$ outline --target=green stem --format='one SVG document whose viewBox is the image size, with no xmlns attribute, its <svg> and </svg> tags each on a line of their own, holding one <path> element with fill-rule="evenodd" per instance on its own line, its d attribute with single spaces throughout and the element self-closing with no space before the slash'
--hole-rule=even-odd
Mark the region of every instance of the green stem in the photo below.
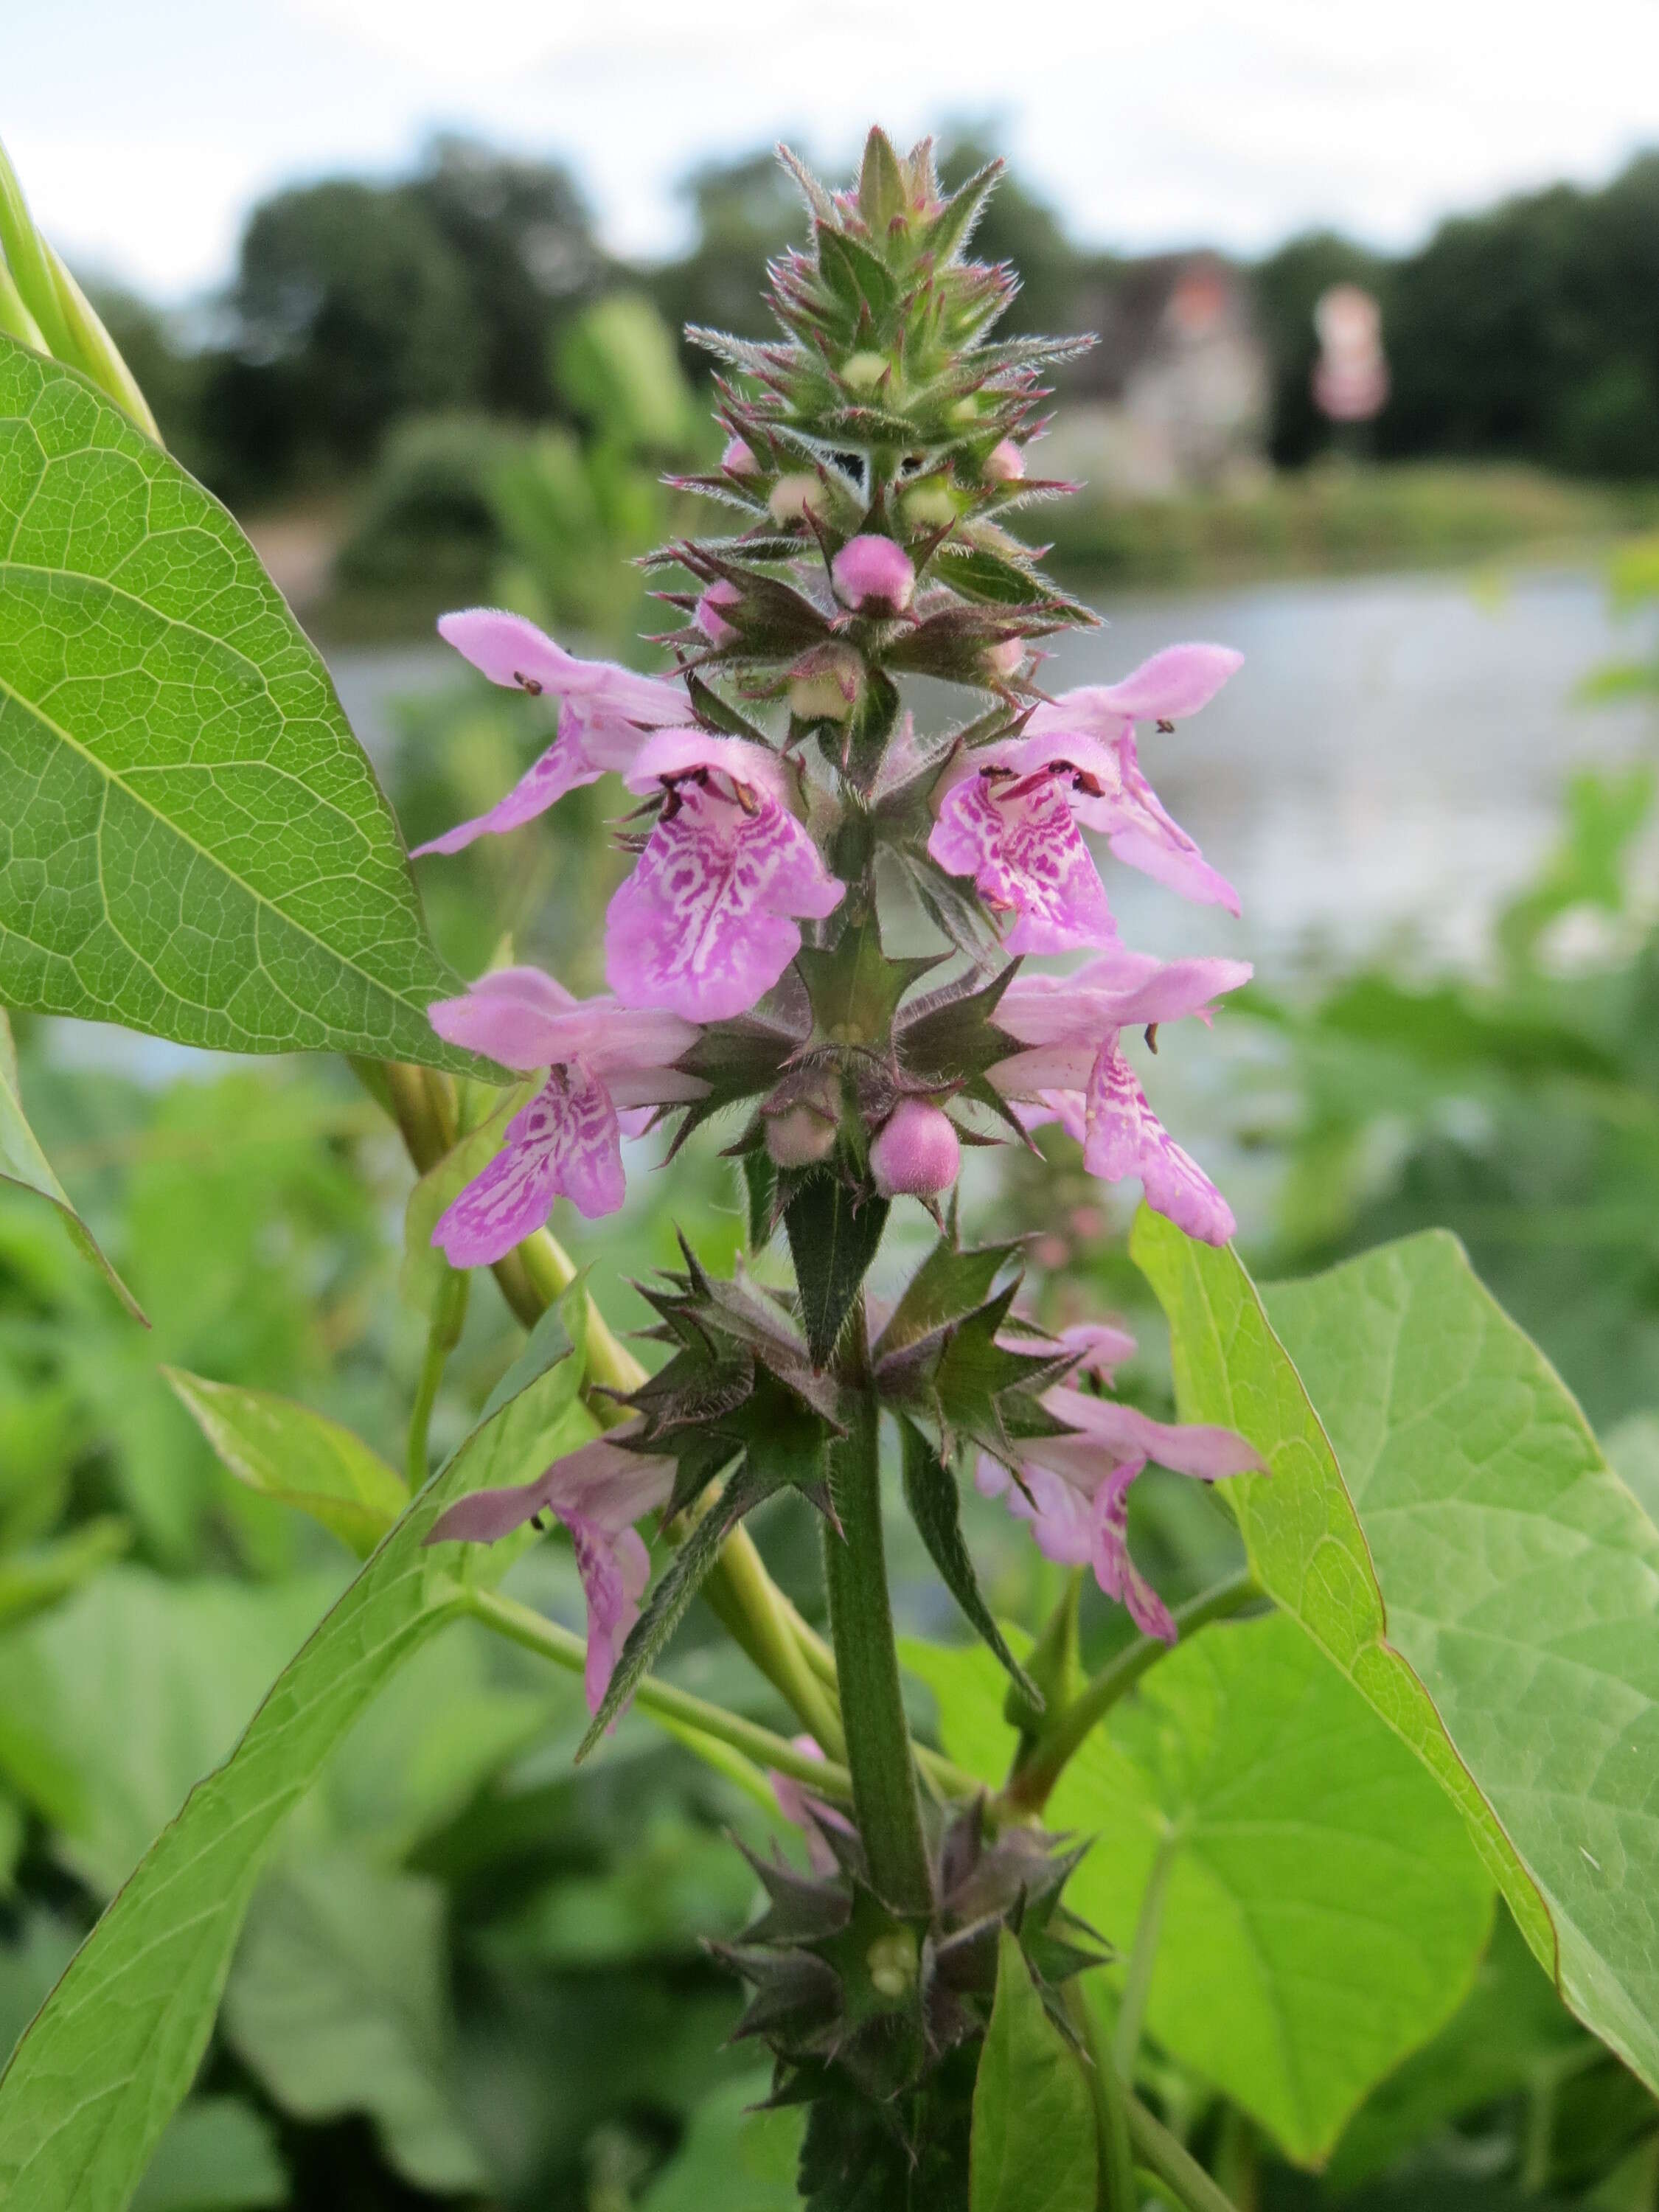
<svg viewBox="0 0 1659 2212">
<path fill-rule="evenodd" d="M 1066 2011 L 1088 2056 L 1090 2081 L 1095 2109 L 1099 2149 L 1099 2201 L 1102 2212 L 1137 2212 L 1140 2197 L 1135 2182 L 1134 2159 L 1123 2084 L 1098 2021 L 1079 1984 L 1074 1980 L 1066 1984 L 1064 1998 Z"/>
<path fill-rule="evenodd" d="M 1238 2212 L 1238 2209 L 1197 2161 L 1133 2093 L 1126 2093 L 1126 2104 L 1130 2135 L 1139 2162 L 1158 2179 L 1191 2212 Z"/>
<path fill-rule="evenodd" d="M 853 1796 L 853 1782 L 846 1767 L 833 1760 L 817 1760 L 770 1729 L 647 1675 L 636 1686 L 633 1698 L 643 1711 L 737 1750 L 763 1767 L 773 1768 L 809 1785 L 816 1794 L 845 1801 Z M 454 1593 L 458 1606 L 495 1632 L 572 1672 L 581 1673 L 586 1662 L 586 1640 L 498 1591 L 467 1587 Z"/>
<path fill-rule="evenodd" d="M 459 1341 L 465 1315 L 469 1285 L 467 1273 L 446 1271 L 434 1294 L 424 1357 L 410 1419 L 405 1456 L 406 1476 L 411 1495 L 418 1493 L 428 1477 L 428 1425 L 447 1358 Z"/>
<path fill-rule="evenodd" d="M 1005 1808 L 1017 1814 L 1039 1813 L 1065 1767 L 1098 1722 L 1172 1646 L 1145 1635 L 1139 1637 L 1089 1681 L 1073 1701 L 1053 1717 L 1040 1735 L 1030 1755 L 1011 1778 L 1002 1795 Z M 1235 1613 L 1261 1595 L 1252 1575 L 1244 1569 L 1176 1610 L 1175 1620 L 1179 1636 L 1184 1638 L 1207 1623 Z"/>
<path fill-rule="evenodd" d="M 830 1446 L 830 1486 L 843 1533 L 825 1526 L 823 1547 L 831 1628 L 857 1820 L 876 1892 L 896 1913 L 921 1919 L 931 1917 L 933 1898 L 891 1620 L 884 1555 L 879 1474 L 879 1405 L 868 1376 L 865 1320 L 860 1299 L 848 1319 L 842 1376 L 847 1392 L 848 1432 Z"/>
<path fill-rule="evenodd" d="M 1164 1904 L 1169 1877 L 1179 1845 L 1179 1838 L 1171 1831 L 1160 1844 L 1142 1899 L 1121 1997 L 1115 2045 L 1115 2065 L 1127 2081 L 1133 2079 L 1146 2009 L 1160 1939 Z"/>
<path fill-rule="evenodd" d="M 799 1643 L 785 1608 L 787 1603 L 769 1575 L 751 1538 L 739 1527 L 722 1546 L 716 1574 L 705 1582 L 704 1591 L 717 1615 L 763 1674 L 780 1690 L 829 1757 L 839 1758 L 845 1750 L 845 1736 L 836 1694 L 821 1681 Z"/>
</svg>

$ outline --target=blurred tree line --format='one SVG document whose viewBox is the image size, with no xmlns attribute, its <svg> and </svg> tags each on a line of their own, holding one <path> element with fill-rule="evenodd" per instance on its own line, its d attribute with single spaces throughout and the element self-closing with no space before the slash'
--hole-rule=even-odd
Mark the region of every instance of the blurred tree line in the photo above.
<svg viewBox="0 0 1659 2212">
<path fill-rule="evenodd" d="M 796 194 L 767 152 L 699 169 L 685 183 L 693 240 L 681 258 L 650 270 L 623 267 L 605 252 L 580 188 L 558 164 L 511 159 L 468 140 L 440 137 L 410 176 L 384 183 L 336 179 L 283 190 L 256 208 L 245 228 L 235 277 L 196 343 L 139 300 L 104 291 L 99 300 L 177 452 L 233 502 L 268 501 L 366 471 L 398 422 L 434 415 L 585 428 L 584 394 L 562 365 L 562 346 L 585 308 L 617 289 L 648 299 L 671 331 L 697 321 L 752 334 L 763 327 L 755 269 L 800 231 Z M 1597 477 L 1659 477 L 1659 153 L 1641 156 L 1601 191 L 1560 185 L 1445 222 L 1417 252 L 1391 259 L 1332 233 L 1293 239 L 1251 271 L 1274 388 L 1272 454 L 1284 466 L 1314 459 L 1330 437 L 1310 394 L 1315 300 L 1334 281 L 1355 280 L 1379 295 L 1394 388 L 1372 435 L 1379 459 L 1476 458 L 1524 462 Z M 988 257 L 1016 260 L 1024 281 L 1012 320 L 1017 329 L 1093 327 L 1125 264 L 1074 244 L 1053 211 L 1013 177 L 991 203 L 978 243 Z M 478 528 L 465 453 L 447 468 L 457 529 Z M 945 167 L 953 181 L 988 155 L 973 132 L 950 145 Z M 685 369 L 701 375 L 701 358 L 683 349 Z"/>
</svg>

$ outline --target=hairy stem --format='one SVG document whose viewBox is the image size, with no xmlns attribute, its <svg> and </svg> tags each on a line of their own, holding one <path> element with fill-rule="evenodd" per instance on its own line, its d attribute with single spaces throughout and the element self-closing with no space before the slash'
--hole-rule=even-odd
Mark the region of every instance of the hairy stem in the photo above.
<svg viewBox="0 0 1659 2212">
<path fill-rule="evenodd" d="M 1064 1996 L 1065 2008 L 1088 2057 L 1091 2087 L 1094 2104 L 1099 2148 L 1099 2202 L 1102 2212 L 1138 2212 L 1139 2197 L 1135 2180 L 1133 2153 L 1123 2083 L 1097 2019 L 1076 1980 L 1066 1984 Z"/>
<path fill-rule="evenodd" d="M 634 1702 L 653 1716 L 733 1748 L 756 1762 L 804 1782 L 817 1795 L 848 1800 L 854 1793 L 848 1769 L 836 1761 L 817 1759 L 772 1730 L 647 1675 L 635 1687 Z M 495 1631 L 571 1672 L 581 1673 L 586 1662 L 586 1640 L 524 1605 L 496 1591 L 468 1587 L 456 1591 L 457 1606 Z"/>
<path fill-rule="evenodd" d="M 1133 2094 L 1126 2091 L 1125 2098 L 1130 2135 L 1139 2162 L 1156 2176 L 1189 2212 L 1238 2212 L 1238 2208 L 1180 2142 Z"/>
<path fill-rule="evenodd" d="M 841 1370 L 848 1411 L 848 1432 L 830 1446 L 831 1494 L 843 1533 L 825 1527 L 823 1548 L 831 1627 L 857 1820 L 876 1891 L 895 1911 L 920 1919 L 932 1914 L 932 1887 L 922 1835 L 917 1785 L 902 1697 L 885 1567 L 879 1474 L 879 1404 L 869 1376 L 865 1319 L 861 1298 L 848 1318 Z"/>
<path fill-rule="evenodd" d="M 1042 1730 L 1030 1755 L 1010 1779 L 1002 1794 L 1002 1804 L 1010 1813 L 1028 1814 L 1040 1812 L 1065 1767 L 1103 1717 L 1172 1646 L 1145 1635 L 1139 1637 L 1088 1682 L 1075 1699 L 1050 1718 Z M 1186 1637 L 1209 1622 L 1231 1616 L 1260 1596 L 1261 1591 L 1247 1569 L 1218 1584 L 1176 1611 L 1175 1620 L 1180 1636 Z"/>
</svg>

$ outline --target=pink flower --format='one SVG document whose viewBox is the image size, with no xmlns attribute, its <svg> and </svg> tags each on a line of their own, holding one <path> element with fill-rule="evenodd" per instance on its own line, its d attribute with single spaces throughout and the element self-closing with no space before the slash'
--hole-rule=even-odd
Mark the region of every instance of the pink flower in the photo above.
<svg viewBox="0 0 1659 2212">
<path fill-rule="evenodd" d="M 748 1010 L 784 974 L 802 943 L 797 917 L 823 918 L 839 904 L 846 887 L 830 875 L 810 834 L 790 810 L 785 764 L 768 746 L 691 731 L 672 731 L 648 739 L 628 775 L 629 787 L 641 793 L 662 787 L 665 801 L 634 872 L 612 897 L 607 917 L 606 976 L 624 1006 L 666 1007 L 692 1021 L 727 1019 Z"/>
<path fill-rule="evenodd" d="M 757 473 L 757 465 L 755 454 L 746 441 L 734 435 L 728 441 L 722 453 L 720 465 L 722 470 L 738 476 Z"/>
<path fill-rule="evenodd" d="M 831 572 L 835 592 L 844 605 L 856 611 L 872 605 L 897 613 L 908 608 L 915 593 L 915 567 L 902 547 L 890 538 L 878 534 L 865 534 L 854 538 L 842 546 L 833 560 Z"/>
<path fill-rule="evenodd" d="M 714 646 L 721 647 L 738 635 L 736 629 L 725 617 L 720 610 L 738 605 L 743 597 L 739 587 L 729 580 L 722 579 L 711 585 L 698 601 L 695 617 L 696 625 Z"/>
<path fill-rule="evenodd" d="M 1056 1352 L 1070 1352 L 1079 1356 L 1072 1379 L 1087 1375 L 1109 1384 L 1117 1367 L 1133 1357 L 1137 1350 L 1136 1340 L 1125 1330 L 1107 1323 L 1080 1323 L 1061 1329 L 1049 1340 Z M 1006 1348 L 1040 1352 L 1044 1348 L 1041 1335 L 1010 1330 L 996 1340 Z"/>
<path fill-rule="evenodd" d="M 1242 664 L 1243 655 L 1228 647 L 1193 642 L 1158 652 L 1115 685 L 1083 687 L 1038 705 L 1028 724 L 1022 766 L 1028 775 L 1041 757 L 1070 769 L 1073 812 L 1085 826 L 1103 834 L 1115 857 L 1188 898 L 1239 912 L 1238 896 L 1229 882 L 1205 862 L 1194 842 L 1168 816 L 1139 769 L 1133 726 L 1139 720 L 1174 721 L 1198 711 Z"/>
<path fill-rule="evenodd" d="M 1125 1605 L 1142 1632 L 1172 1643 L 1176 1631 L 1168 1609 L 1137 1569 L 1127 1549 L 1127 1492 L 1148 1462 L 1209 1481 L 1264 1468 L 1261 1459 L 1241 1437 L 1216 1426 L 1160 1424 L 1132 1407 L 1062 1385 L 1044 1393 L 1042 1403 L 1069 1431 L 1060 1436 L 1022 1440 L 1018 1446 L 1018 1480 L 1000 1460 L 981 1454 L 975 1486 L 986 1497 L 1005 1496 L 1011 1513 L 1030 1522 L 1035 1539 L 1046 1557 L 1063 1565 L 1090 1565 L 1103 1593 Z"/>
<path fill-rule="evenodd" d="M 1219 1245 L 1232 1237 L 1237 1222 L 1218 1191 L 1155 1116 L 1121 1046 L 1121 1031 L 1194 1015 L 1208 1021 L 1215 996 L 1242 986 L 1252 972 L 1249 963 L 1217 958 L 1188 958 L 1165 963 L 1118 945 L 1067 977 L 1018 975 L 998 1001 L 995 1022 L 1026 1048 L 992 1066 L 988 1079 L 1005 1097 L 1025 1104 L 1027 1127 L 1055 1117 L 1083 1145 L 1085 1169 L 1108 1182 L 1139 1176 L 1148 1204 L 1194 1237 Z"/>
<path fill-rule="evenodd" d="M 706 1086 L 672 1066 L 696 1039 L 696 1029 L 672 1012 L 633 1010 L 606 996 L 579 1002 L 549 976 L 532 968 L 514 968 L 485 975 L 463 997 L 437 1003 L 428 1012 L 434 1028 L 447 1040 L 521 1071 L 549 1068 L 542 1090 L 507 1125 L 501 1150 L 439 1218 L 431 1238 L 457 1269 L 494 1263 L 544 1224 L 557 1196 L 566 1195 L 589 1218 L 616 1211 L 625 1195 L 620 1145 L 622 1119 L 637 1109 L 699 1097 Z"/>
<path fill-rule="evenodd" d="M 583 661 L 566 653 L 525 618 L 498 610 L 476 609 L 445 615 L 437 624 L 441 635 L 496 684 L 556 696 L 560 702 L 556 739 L 505 797 L 489 811 L 416 849 L 417 854 L 458 852 L 483 834 L 502 834 L 535 818 L 570 790 L 629 765 L 648 730 L 689 721 L 692 709 L 679 683 L 644 677 L 611 663 Z"/>
<path fill-rule="evenodd" d="M 585 1685 L 589 1711 L 598 1711 L 621 1650 L 635 1621 L 650 1571 L 647 1549 L 634 1524 L 647 1512 L 661 1508 L 672 1492 L 676 1467 L 673 1459 L 635 1453 L 615 1440 L 629 1431 L 618 1429 L 556 1461 L 538 1480 L 526 1486 L 477 1491 L 459 1500 L 441 1516 L 425 1540 L 429 1544 L 451 1540 L 495 1542 L 546 1510 L 553 1512 L 570 1533 L 586 1602 L 588 1621 Z"/>
<path fill-rule="evenodd" d="M 984 463 L 982 474 L 988 482 L 1004 483 L 1023 480 L 1025 473 L 1024 456 L 1019 447 L 1012 440 L 1004 439 L 994 448 Z"/>
<path fill-rule="evenodd" d="M 775 1769 L 766 1770 L 780 1814 L 802 1832 L 811 1867 L 819 1875 L 833 1875 L 840 1862 L 824 1832 L 830 1827 L 848 1838 L 856 1833 L 852 1823 L 838 1808 L 810 1795 L 805 1784 Z M 791 1739 L 793 1748 L 820 1762 L 825 1755 L 814 1737 L 803 1733 Z"/>
<path fill-rule="evenodd" d="M 915 1097 L 903 1099 L 876 1136 L 870 1152 L 870 1167 L 878 1192 L 884 1198 L 906 1195 L 926 1199 L 936 1196 L 953 1185 L 960 1168 L 960 1146 L 957 1133 L 947 1115 L 938 1106 Z"/>
<path fill-rule="evenodd" d="M 927 852 L 949 873 L 972 877 L 981 899 L 995 913 L 1013 916 L 1003 939 L 1009 953 L 1052 953 L 1083 946 L 1101 947 L 1115 939 L 1116 928 L 1097 870 L 1074 821 L 1074 789 L 1079 771 L 1068 762 L 1056 762 L 1042 741 L 1026 738 L 992 746 L 975 754 L 939 800 Z"/>
</svg>

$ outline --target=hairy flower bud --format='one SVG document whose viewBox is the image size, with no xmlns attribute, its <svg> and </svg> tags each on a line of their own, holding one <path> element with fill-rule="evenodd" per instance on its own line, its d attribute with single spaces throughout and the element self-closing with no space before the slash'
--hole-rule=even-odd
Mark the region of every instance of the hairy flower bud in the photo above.
<svg viewBox="0 0 1659 2212">
<path fill-rule="evenodd" d="M 805 520 L 809 514 L 822 515 L 827 504 L 823 487 L 817 477 L 804 471 L 783 476 L 775 483 L 769 495 L 769 508 L 774 520 L 781 525 L 792 521 Z"/>
<path fill-rule="evenodd" d="M 738 476 L 751 475 L 758 472 L 758 465 L 754 452 L 744 439 L 734 436 L 727 443 L 723 451 L 720 461 L 722 470 Z"/>
<path fill-rule="evenodd" d="M 739 587 L 732 580 L 721 579 L 711 586 L 702 595 L 697 605 L 695 619 L 697 626 L 714 645 L 720 647 L 728 642 L 738 635 L 732 624 L 725 618 L 720 610 L 738 605 L 743 597 Z"/>
<path fill-rule="evenodd" d="M 836 556 L 832 566 L 832 580 L 837 595 L 848 607 L 860 611 L 872 605 L 897 613 L 907 609 L 915 593 L 915 568 L 902 548 L 887 537 L 869 532 L 850 539 Z"/>
<path fill-rule="evenodd" d="M 765 1143 L 768 1154 L 775 1165 L 784 1168 L 799 1168 L 817 1164 L 827 1158 L 836 1145 L 836 1123 L 810 1104 L 798 1103 L 775 1115 L 765 1117 Z"/>
<path fill-rule="evenodd" d="M 993 450 L 985 461 L 982 472 L 986 481 L 1000 483 L 1013 483 L 1023 479 L 1025 473 L 1024 457 L 1020 449 L 1012 440 L 1003 439 Z"/>
<path fill-rule="evenodd" d="M 854 391 L 865 392 L 872 389 L 889 371 L 891 365 L 884 355 L 870 350 L 864 350 L 854 354 L 843 363 L 840 373 L 843 382 Z"/>
<path fill-rule="evenodd" d="M 792 714 L 803 721 L 848 721 L 855 711 L 863 688 L 864 671 L 861 657 L 849 647 L 831 644 L 812 648 L 795 665 L 791 674 L 788 697 Z"/>
<path fill-rule="evenodd" d="M 951 1188 L 960 1168 L 960 1146 L 956 1130 L 943 1110 L 922 1099 L 903 1099 L 880 1131 L 871 1147 L 870 1165 L 878 1192 L 885 1198 L 905 1195 L 927 1199 Z"/>
<path fill-rule="evenodd" d="M 957 518 L 957 507 L 950 492 L 941 483 L 922 485 L 905 493 L 899 502 L 902 518 L 908 527 L 916 531 L 948 528 Z"/>
<path fill-rule="evenodd" d="M 1026 656 L 1026 645 L 1019 638 L 1011 638 L 987 647 L 984 658 L 994 678 L 1003 681 L 1012 680 L 1019 672 Z"/>
</svg>

